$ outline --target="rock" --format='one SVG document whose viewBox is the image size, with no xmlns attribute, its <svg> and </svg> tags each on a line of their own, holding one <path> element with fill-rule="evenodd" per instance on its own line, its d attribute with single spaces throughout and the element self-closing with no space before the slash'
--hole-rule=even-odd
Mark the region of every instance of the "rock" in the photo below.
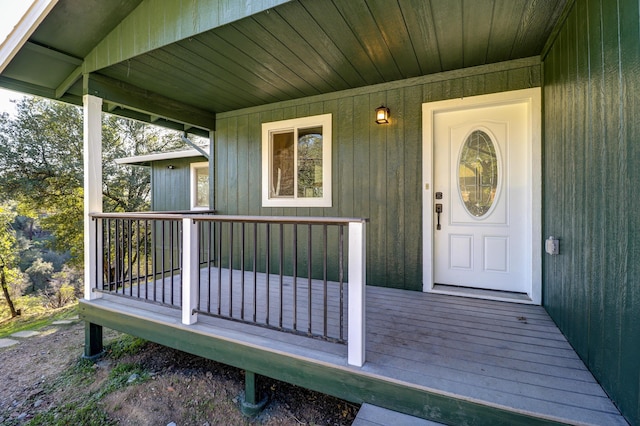
<svg viewBox="0 0 640 426">
<path fill-rule="evenodd" d="M 18 420 L 22 420 L 26 418 L 27 417 L 27 413 L 24 413 L 24 412 L 20 414 L 17 418 Z"/>
<path fill-rule="evenodd" d="M 38 399 L 40 400 L 35 401 L 33 405 L 34 408 L 37 408 L 42 405 L 43 401 L 42 399 Z"/>
<path fill-rule="evenodd" d="M 166 425 L 168 426 L 176 426 L 178 425 L 174 422 L 171 422 Z"/>
<path fill-rule="evenodd" d="M 128 384 L 133 382 L 137 380 L 139 377 L 140 376 L 136 373 L 132 373 L 134 374 L 131 374 L 127 381 Z"/>
</svg>

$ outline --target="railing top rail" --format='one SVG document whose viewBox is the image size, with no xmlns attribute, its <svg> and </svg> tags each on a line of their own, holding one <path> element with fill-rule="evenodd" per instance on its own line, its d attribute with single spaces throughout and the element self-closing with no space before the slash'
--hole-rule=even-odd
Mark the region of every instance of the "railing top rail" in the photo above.
<svg viewBox="0 0 640 426">
<path fill-rule="evenodd" d="M 248 223 L 309 224 L 346 225 L 350 223 L 364 223 L 370 220 L 366 218 L 319 217 L 278 216 L 253 216 L 231 215 L 203 215 L 195 211 L 192 213 L 168 213 L 164 212 L 160 213 L 150 212 L 112 213 L 90 213 L 89 216 L 95 219 L 130 219 L 153 220 L 178 220 L 188 218 L 198 221 L 229 222 Z"/>
</svg>

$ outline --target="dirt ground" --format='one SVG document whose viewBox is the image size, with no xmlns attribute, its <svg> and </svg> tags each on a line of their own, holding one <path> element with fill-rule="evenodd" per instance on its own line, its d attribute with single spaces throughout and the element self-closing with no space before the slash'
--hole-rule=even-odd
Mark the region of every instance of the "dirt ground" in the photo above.
<svg viewBox="0 0 640 426">
<path fill-rule="evenodd" d="M 57 413 L 48 417 L 56 423 L 61 409 L 72 400 L 91 394 L 100 396 L 94 406 L 103 411 L 106 419 L 94 424 L 143 425 L 168 425 L 173 422 L 176 426 L 197 425 L 350 425 L 359 407 L 341 400 L 284 383 L 260 377 L 259 386 L 270 398 L 266 408 L 254 419 L 244 418 L 238 408 L 239 399 L 244 389 L 243 371 L 151 343 L 144 343 L 116 359 L 108 354 L 95 364 L 84 364 L 89 371 L 86 380 L 67 385 L 60 380 L 84 362 L 79 360 L 84 344 L 84 324 L 79 321 L 69 325 L 50 326 L 41 330 L 41 335 L 20 339 L 20 344 L 0 350 L 0 424 L 36 424 L 49 413 Z M 128 366 L 140 372 L 139 378 L 132 375 L 127 383 L 118 387 L 115 391 L 103 391 L 109 378 L 122 366 Z M 118 333 L 105 329 L 105 342 L 123 339 Z"/>
</svg>

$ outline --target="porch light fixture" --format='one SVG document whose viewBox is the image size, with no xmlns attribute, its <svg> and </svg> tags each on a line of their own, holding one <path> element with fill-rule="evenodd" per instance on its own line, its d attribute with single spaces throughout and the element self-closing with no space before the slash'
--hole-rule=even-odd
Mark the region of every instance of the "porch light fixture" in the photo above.
<svg viewBox="0 0 640 426">
<path fill-rule="evenodd" d="M 388 108 L 383 105 L 379 106 L 381 107 L 376 108 L 375 112 L 376 116 L 375 122 L 378 124 L 388 124 L 389 122 L 390 111 L 389 108 Z"/>
</svg>

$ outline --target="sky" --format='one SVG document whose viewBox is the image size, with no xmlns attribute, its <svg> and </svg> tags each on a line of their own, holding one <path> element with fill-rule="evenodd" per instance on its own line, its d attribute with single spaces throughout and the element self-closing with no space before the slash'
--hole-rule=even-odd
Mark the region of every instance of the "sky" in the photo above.
<svg viewBox="0 0 640 426">
<path fill-rule="evenodd" d="M 0 0 L 0 46 L 24 14 L 32 2 L 31 0 Z M 14 113 L 15 111 L 14 105 L 9 101 L 12 99 L 21 99 L 23 95 L 19 93 L 0 89 L 0 112 L 5 112 Z"/>
</svg>

